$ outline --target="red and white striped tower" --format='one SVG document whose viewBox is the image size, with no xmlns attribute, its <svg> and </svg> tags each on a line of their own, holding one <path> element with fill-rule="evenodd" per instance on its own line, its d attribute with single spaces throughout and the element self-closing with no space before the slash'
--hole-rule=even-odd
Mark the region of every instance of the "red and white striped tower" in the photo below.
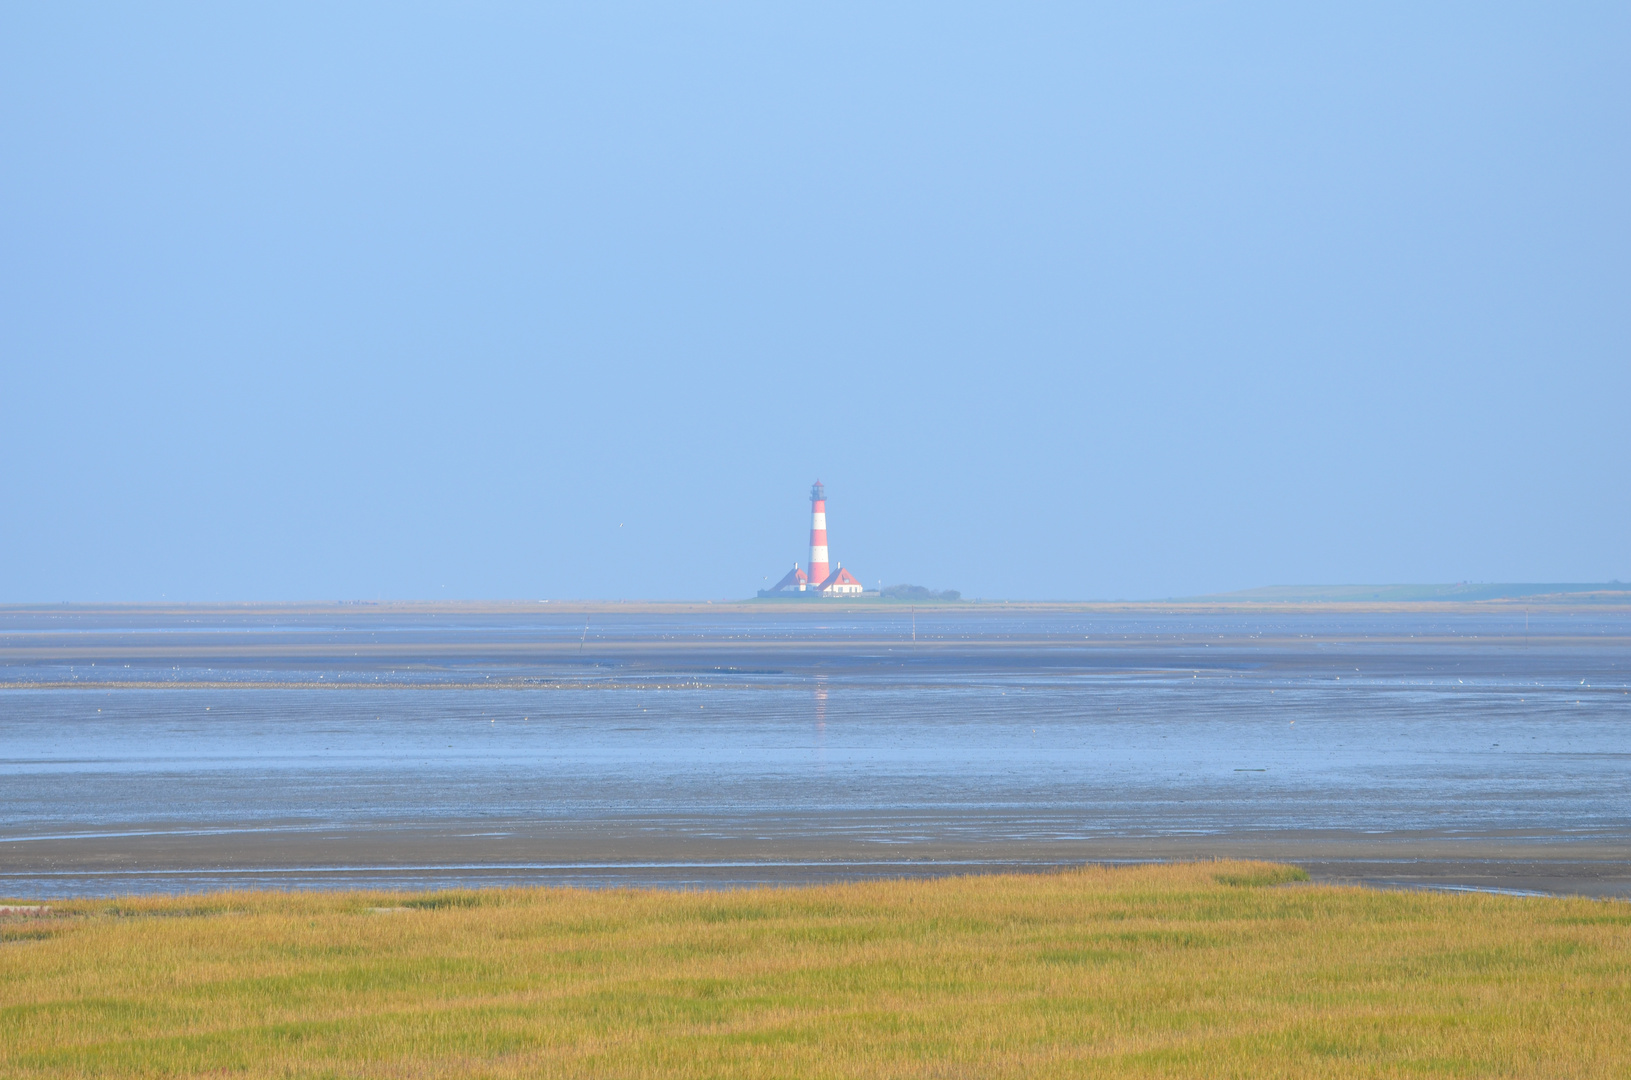
<svg viewBox="0 0 1631 1080">
<path fill-rule="evenodd" d="M 829 572 L 829 563 L 825 511 L 825 494 L 823 485 L 818 479 L 812 487 L 810 496 L 812 504 L 812 518 L 809 565 L 809 578 L 810 588 L 814 589 L 827 579 Z"/>
</svg>

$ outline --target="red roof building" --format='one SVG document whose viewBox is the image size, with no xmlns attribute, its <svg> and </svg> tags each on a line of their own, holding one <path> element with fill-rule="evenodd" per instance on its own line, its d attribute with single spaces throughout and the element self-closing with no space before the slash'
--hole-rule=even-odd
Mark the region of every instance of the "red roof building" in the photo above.
<svg viewBox="0 0 1631 1080">
<path fill-rule="evenodd" d="M 805 572 L 795 563 L 794 568 L 769 590 L 763 590 L 761 594 L 790 593 L 801 593 L 806 591 L 808 586 L 808 578 Z"/>
<path fill-rule="evenodd" d="M 824 597 L 852 595 L 860 595 L 864 590 L 862 585 L 849 571 L 842 569 L 842 563 L 821 583 L 813 587 L 815 592 Z"/>
</svg>

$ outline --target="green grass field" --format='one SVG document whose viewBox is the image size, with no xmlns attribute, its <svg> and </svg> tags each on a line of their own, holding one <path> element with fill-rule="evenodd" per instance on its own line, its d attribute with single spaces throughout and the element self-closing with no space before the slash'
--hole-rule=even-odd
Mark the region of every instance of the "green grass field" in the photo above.
<svg viewBox="0 0 1631 1080">
<path fill-rule="evenodd" d="M 711 1076 L 952 1077 L 1141 1076 L 1631 1076 L 1631 903 L 1394 892 L 1290 884 L 1300 873 L 1263 864 L 1210 863 L 729 892 L 518 890 L 418 895 L 224 893 L 198 897 L 56 903 L 48 917 L 0 917 L 0 1077 L 110 1076 L 388 1077 Z"/>
</svg>

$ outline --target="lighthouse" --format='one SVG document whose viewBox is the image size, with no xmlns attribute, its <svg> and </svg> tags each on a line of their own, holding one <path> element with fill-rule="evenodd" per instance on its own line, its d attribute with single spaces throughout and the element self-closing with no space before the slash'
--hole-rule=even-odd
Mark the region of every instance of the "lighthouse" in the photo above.
<svg viewBox="0 0 1631 1080">
<path fill-rule="evenodd" d="M 826 581 L 829 573 L 829 559 L 827 538 L 824 487 L 818 479 L 811 488 L 812 519 L 810 539 L 810 550 L 808 575 L 811 586 L 817 586 Z"/>
<path fill-rule="evenodd" d="M 808 570 L 801 569 L 797 563 L 772 588 L 759 590 L 758 596 L 762 598 L 842 598 L 868 595 L 859 580 L 839 563 L 830 565 L 827 531 L 825 489 L 819 479 L 810 488 L 810 499 L 812 510 Z"/>
</svg>

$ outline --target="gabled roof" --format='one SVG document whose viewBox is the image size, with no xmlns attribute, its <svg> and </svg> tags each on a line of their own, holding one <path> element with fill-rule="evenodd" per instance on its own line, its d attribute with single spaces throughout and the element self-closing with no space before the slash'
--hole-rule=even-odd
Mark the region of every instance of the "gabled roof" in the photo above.
<svg viewBox="0 0 1631 1080">
<path fill-rule="evenodd" d="M 817 589 L 823 591 L 835 585 L 841 584 L 858 586 L 862 584 L 848 571 L 840 567 L 829 574 L 827 578 L 821 582 Z"/>
<path fill-rule="evenodd" d="M 796 566 L 769 591 L 785 590 L 796 591 L 800 584 L 807 584 L 808 580 L 807 574 Z"/>
</svg>

